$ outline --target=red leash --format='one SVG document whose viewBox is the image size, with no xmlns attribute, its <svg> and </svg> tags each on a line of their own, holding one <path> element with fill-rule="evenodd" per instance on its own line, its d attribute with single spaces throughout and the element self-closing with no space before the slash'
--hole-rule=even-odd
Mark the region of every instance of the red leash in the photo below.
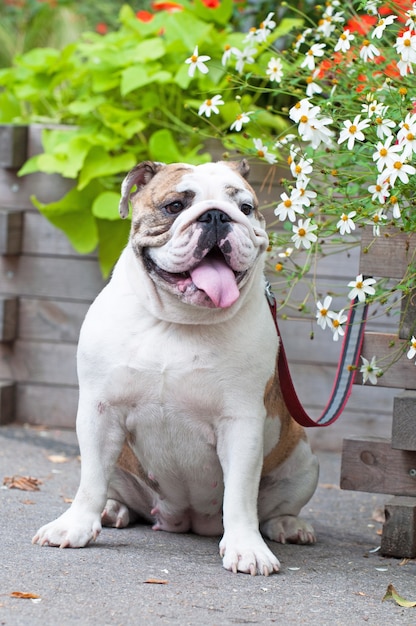
<svg viewBox="0 0 416 626">
<path fill-rule="evenodd" d="M 282 337 L 278 326 L 276 310 L 276 300 L 268 282 L 266 288 L 266 294 L 280 341 L 278 364 L 278 371 L 281 389 L 286 406 L 294 419 L 301 425 L 305 427 L 319 427 L 328 426 L 336 421 L 343 411 L 351 392 L 356 372 L 359 367 L 359 362 L 367 317 L 368 304 L 359 302 L 357 298 L 351 302 L 339 363 L 330 398 L 321 416 L 315 421 L 305 411 L 296 393 L 290 373 L 287 359 L 283 344 Z"/>
</svg>

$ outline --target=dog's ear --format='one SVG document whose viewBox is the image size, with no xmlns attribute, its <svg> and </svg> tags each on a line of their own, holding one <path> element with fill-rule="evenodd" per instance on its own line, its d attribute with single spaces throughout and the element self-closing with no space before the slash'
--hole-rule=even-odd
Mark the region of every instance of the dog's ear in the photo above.
<svg viewBox="0 0 416 626">
<path fill-rule="evenodd" d="M 123 219 L 127 218 L 129 211 L 130 190 L 136 185 L 136 190 L 133 195 L 142 189 L 155 175 L 165 164 L 150 161 L 146 161 L 137 165 L 130 171 L 122 182 L 121 191 L 121 197 L 119 205 L 119 211 L 120 215 Z"/>
<path fill-rule="evenodd" d="M 247 180 L 249 175 L 250 170 L 250 166 L 247 160 L 245 159 L 240 160 L 242 161 L 238 161 L 228 162 L 228 165 L 238 172 L 243 178 Z"/>
</svg>

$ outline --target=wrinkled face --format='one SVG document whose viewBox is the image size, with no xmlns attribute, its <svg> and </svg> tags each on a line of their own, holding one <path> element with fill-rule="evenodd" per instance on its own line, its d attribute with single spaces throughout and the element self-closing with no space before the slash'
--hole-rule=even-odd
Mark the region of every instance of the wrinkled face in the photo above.
<svg viewBox="0 0 416 626">
<path fill-rule="evenodd" d="M 257 202 L 254 192 L 238 170 L 238 165 L 220 162 L 194 166 L 175 164 L 165 166 L 152 164 L 157 171 L 148 172 L 143 180 L 129 180 L 139 188 L 132 196 L 133 212 L 131 242 L 136 255 L 141 258 L 150 276 L 159 288 L 169 291 L 184 302 L 197 306 L 225 308 L 230 307 L 238 299 L 254 268 L 268 246 L 268 238 L 264 228 L 264 221 L 257 209 Z"/>
</svg>

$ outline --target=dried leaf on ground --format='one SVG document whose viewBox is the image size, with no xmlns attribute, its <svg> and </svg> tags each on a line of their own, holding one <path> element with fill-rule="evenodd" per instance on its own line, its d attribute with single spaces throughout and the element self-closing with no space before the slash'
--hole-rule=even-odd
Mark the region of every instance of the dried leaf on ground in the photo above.
<svg viewBox="0 0 416 626">
<path fill-rule="evenodd" d="M 385 507 L 383 506 L 379 506 L 374 509 L 372 513 L 372 520 L 378 522 L 383 523 L 386 521 L 385 518 Z"/>
<path fill-rule="evenodd" d="M 38 599 L 41 597 L 38 595 L 33 593 L 27 592 L 26 592 L 15 591 L 10 594 L 11 597 L 23 599 Z"/>
<path fill-rule="evenodd" d="M 168 582 L 167 580 L 152 578 L 148 578 L 148 579 L 144 581 L 144 583 L 149 584 L 159 584 L 163 585 L 164 584 L 168 584 Z"/>
<path fill-rule="evenodd" d="M 63 463 L 65 463 L 69 461 L 69 458 L 63 455 L 49 455 L 47 458 L 50 462 L 58 464 Z"/>
<path fill-rule="evenodd" d="M 29 476 L 24 476 L 16 475 L 11 477 L 4 477 L 3 484 L 10 489 L 18 489 L 26 491 L 39 491 L 39 487 L 42 483 L 42 481 L 36 478 Z"/>
<path fill-rule="evenodd" d="M 400 596 L 393 585 L 389 583 L 386 593 L 383 598 L 382 601 L 388 600 L 392 600 L 396 602 L 399 606 L 407 608 L 411 608 L 416 607 L 416 601 L 411 601 L 404 598 Z"/>
</svg>

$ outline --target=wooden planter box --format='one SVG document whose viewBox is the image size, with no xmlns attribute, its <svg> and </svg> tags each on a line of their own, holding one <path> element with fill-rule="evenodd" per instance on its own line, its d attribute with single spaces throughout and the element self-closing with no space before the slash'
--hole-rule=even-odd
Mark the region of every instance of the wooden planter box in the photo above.
<svg viewBox="0 0 416 626">
<path fill-rule="evenodd" d="M 416 369 L 414 360 L 408 360 L 405 354 L 380 378 L 377 386 L 404 389 L 394 400 L 391 424 L 391 437 L 387 439 L 373 436 L 347 438 L 343 444 L 341 478 L 341 488 L 345 489 L 388 494 L 395 497 L 385 504 L 386 520 L 383 528 L 381 551 L 386 556 L 415 558 L 416 554 Z M 361 273 L 377 277 L 381 270 L 386 278 L 403 278 L 408 264 L 415 262 L 416 234 L 391 232 L 391 236 L 378 239 L 374 242 L 370 229 L 362 239 Z M 410 335 L 416 335 L 416 288 L 402 301 L 402 312 L 398 332 L 394 334 L 376 333 L 366 333 L 362 353 L 369 360 L 374 354 L 379 359 L 397 349 L 399 343 L 408 350 Z"/>
<path fill-rule="evenodd" d="M 30 198 L 33 194 L 43 202 L 56 201 L 69 190 L 69 183 L 56 175 L 35 174 L 19 178 L 16 173 L 28 157 L 41 152 L 41 126 L 22 127 L 4 126 L 0 128 L 0 425 L 15 420 L 22 422 L 55 426 L 74 426 L 78 396 L 75 355 L 80 325 L 89 305 L 104 284 L 96 258 L 78 255 L 73 249 L 62 232 L 52 226 L 31 204 Z"/>
</svg>

